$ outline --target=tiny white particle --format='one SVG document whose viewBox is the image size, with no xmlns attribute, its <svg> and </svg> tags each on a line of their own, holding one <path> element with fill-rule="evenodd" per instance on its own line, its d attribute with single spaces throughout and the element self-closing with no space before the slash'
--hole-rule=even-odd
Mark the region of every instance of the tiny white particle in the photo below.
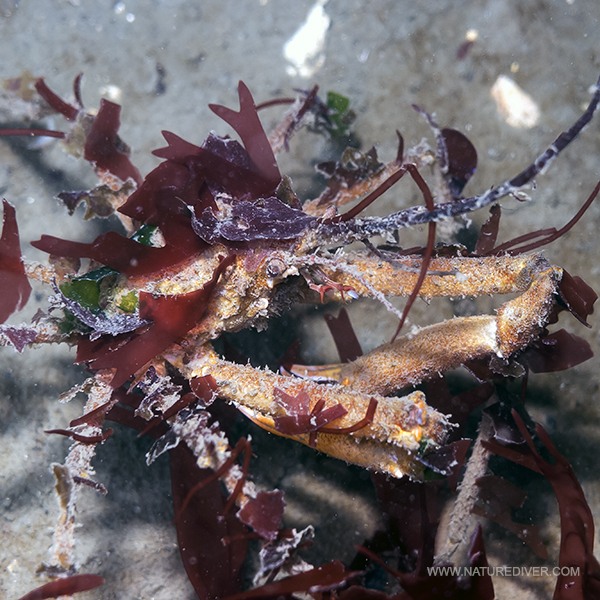
<svg viewBox="0 0 600 600">
<path fill-rule="evenodd" d="M 108 84 L 103 86 L 99 89 L 100 95 L 108 100 L 115 102 L 120 102 L 122 97 L 122 90 L 117 86 L 112 84 Z"/>
</svg>

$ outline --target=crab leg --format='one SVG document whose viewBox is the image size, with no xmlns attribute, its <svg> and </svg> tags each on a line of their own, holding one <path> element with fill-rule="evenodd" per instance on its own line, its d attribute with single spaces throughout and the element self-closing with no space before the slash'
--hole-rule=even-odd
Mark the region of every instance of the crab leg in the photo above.
<svg viewBox="0 0 600 600">
<path fill-rule="evenodd" d="M 377 395 L 366 395 L 339 385 L 320 385 L 313 382 L 287 377 L 222 360 L 213 351 L 189 360 L 168 359 L 189 379 L 210 374 L 216 380 L 219 396 L 235 404 L 242 413 L 270 432 L 299 441 L 331 456 L 397 477 L 407 474 L 414 478 L 422 478 L 423 467 L 415 458 L 423 449 L 437 446 L 443 443 L 449 424 L 445 416 L 428 406 L 422 393 L 417 391 L 402 398 L 387 398 Z M 278 425 L 278 418 L 290 416 L 277 400 L 278 394 L 294 399 L 304 396 L 308 398 L 307 413 L 317 418 L 317 410 L 325 410 L 340 406 L 343 414 L 323 428 L 304 433 L 288 433 Z M 376 407 L 371 418 L 365 420 L 365 416 L 376 402 Z M 355 430 L 357 424 L 365 423 Z"/>
<path fill-rule="evenodd" d="M 419 290 L 419 298 L 493 295 L 527 291 L 536 275 L 550 266 L 540 253 L 531 255 L 471 257 L 433 258 L 430 263 L 428 272 Z M 344 257 L 345 261 L 326 260 L 318 261 L 320 269 L 340 288 L 351 289 L 358 296 L 375 298 L 373 290 L 386 296 L 407 296 L 412 292 L 419 276 L 422 256 L 401 256 L 390 261 L 370 255 L 352 254 Z M 316 257 L 307 257 L 305 263 L 310 264 Z"/>
<path fill-rule="evenodd" d="M 470 360 L 491 356 L 507 358 L 516 352 L 525 348 L 537 337 L 546 323 L 554 301 L 554 295 L 562 275 L 561 269 L 550 265 L 534 274 L 528 289 L 518 297 L 503 304 L 495 316 L 479 316 L 456 318 L 423 328 L 415 334 L 405 336 L 391 343 L 385 344 L 349 363 L 333 368 L 329 365 L 328 376 L 337 380 L 343 385 L 364 393 L 389 394 L 409 385 L 413 385 L 456 367 Z M 302 367 L 296 367 L 293 372 L 300 372 Z"/>
</svg>

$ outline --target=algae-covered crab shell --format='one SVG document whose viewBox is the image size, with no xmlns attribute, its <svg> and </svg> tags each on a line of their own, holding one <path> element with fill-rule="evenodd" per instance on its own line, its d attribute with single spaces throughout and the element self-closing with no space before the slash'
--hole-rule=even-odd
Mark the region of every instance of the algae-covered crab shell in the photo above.
<svg viewBox="0 0 600 600">
<path fill-rule="evenodd" d="M 210 374 L 216 380 L 219 396 L 234 403 L 249 418 L 268 431 L 299 441 L 337 458 L 397 477 L 407 474 L 416 479 L 423 477 L 423 466 L 419 459 L 422 449 L 443 444 L 450 425 L 447 417 L 428 406 L 422 392 L 414 392 L 403 398 L 388 397 L 399 389 L 416 384 L 471 360 L 493 356 L 506 358 L 528 346 L 547 322 L 562 273 L 539 256 L 526 257 L 506 257 L 504 264 L 506 281 L 494 280 L 505 292 L 524 291 L 520 296 L 505 303 L 495 315 L 457 318 L 431 326 L 382 346 L 346 364 L 326 367 L 328 376 L 338 383 L 318 383 L 309 380 L 292 378 L 219 359 L 214 352 L 188 347 L 189 354 L 184 361 L 176 355 L 168 358 L 190 379 Z M 447 272 L 446 291 L 461 289 L 464 294 L 479 292 L 479 278 L 467 276 L 490 260 L 480 259 L 468 263 L 461 273 L 458 258 L 454 273 Z M 319 423 L 319 415 L 336 407 L 340 409 L 332 423 Z M 425 280 L 424 295 L 436 283 Z M 294 427 L 285 424 L 288 417 L 295 417 Z M 376 407 L 368 420 L 364 420 L 374 402 Z M 303 417 L 304 429 L 296 427 Z M 287 399 L 285 403 L 277 400 L 283 394 Z M 293 370 L 301 376 L 301 366 Z M 437 273 L 429 278 L 440 278 Z"/>
<path fill-rule="evenodd" d="M 387 397 L 408 386 L 413 385 L 474 359 L 492 356 L 507 358 L 533 341 L 547 321 L 562 273 L 539 255 L 523 256 L 434 258 L 418 292 L 422 297 L 522 292 L 520 296 L 504 304 L 495 315 L 458 318 L 421 329 L 414 334 L 382 346 L 346 364 L 325 367 L 332 383 L 320 384 L 304 379 L 296 379 L 218 359 L 205 343 L 226 331 L 235 331 L 269 315 L 269 305 L 276 288 L 270 282 L 274 263 L 283 268 L 296 259 L 289 249 L 263 250 L 260 260 L 245 251 L 222 259 L 226 248 L 216 244 L 173 272 L 164 272 L 162 277 L 129 276 L 115 296 L 122 299 L 134 290 L 148 303 L 150 297 L 180 299 L 212 289 L 200 321 L 190 324 L 178 347 L 162 353 L 189 380 L 210 374 L 215 380 L 219 396 L 235 404 L 243 414 L 270 432 L 299 441 L 336 458 L 398 477 L 407 474 L 416 479 L 423 478 L 423 452 L 444 444 L 450 424 L 447 418 L 427 405 L 421 391 L 402 398 Z M 391 262 L 367 255 L 354 254 L 321 264 L 335 288 L 350 288 L 358 295 L 371 296 L 374 288 L 390 296 L 411 294 L 417 276 L 414 269 L 407 269 L 419 258 L 407 256 Z M 278 393 L 293 399 L 306 398 L 303 410 L 277 402 Z M 305 429 L 291 428 L 284 423 L 289 416 L 305 422 Z M 328 421 L 321 420 L 327 411 L 336 416 Z"/>
</svg>

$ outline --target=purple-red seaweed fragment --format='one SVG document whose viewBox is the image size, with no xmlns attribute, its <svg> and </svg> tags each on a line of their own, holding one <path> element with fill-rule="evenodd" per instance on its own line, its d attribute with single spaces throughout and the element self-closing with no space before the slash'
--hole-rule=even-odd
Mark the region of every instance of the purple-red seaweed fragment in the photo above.
<svg viewBox="0 0 600 600">
<path fill-rule="evenodd" d="M 0 323 L 4 323 L 12 313 L 22 308 L 28 301 L 31 291 L 31 287 L 22 262 L 18 227 L 14 207 L 3 199 L 3 226 L 0 238 L 0 287 L 2 291 L 0 298 Z"/>
<path fill-rule="evenodd" d="M 81 592 L 89 591 L 97 588 L 104 584 L 104 578 L 93 574 L 76 574 L 47 583 L 31 591 L 20 598 L 19 600 L 43 600 L 61 597 Z"/>
</svg>

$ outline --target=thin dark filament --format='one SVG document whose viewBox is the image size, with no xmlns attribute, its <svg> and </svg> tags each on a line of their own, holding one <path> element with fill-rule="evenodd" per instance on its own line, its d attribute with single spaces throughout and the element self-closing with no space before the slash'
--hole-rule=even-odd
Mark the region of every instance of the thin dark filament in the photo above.
<svg viewBox="0 0 600 600">
<path fill-rule="evenodd" d="M 106 414 L 114 405 L 116 401 L 111 398 L 111 399 L 92 410 L 79 417 L 74 419 L 70 421 L 69 426 L 73 427 L 85 424 L 91 424 L 92 421 L 96 421 L 98 417 L 102 417 L 102 421 Z"/>
<path fill-rule="evenodd" d="M 84 74 L 80 72 L 74 79 L 73 84 L 73 92 L 75 100 L 80 108 L 83 108 L 83 105 L 81 93 L 81 81 Z"/>
<path fill-rule="evenodd" d="M 352 219 L 366 208 L 382 195 L 404 176 L 408 169 L 408 165 L 404 164 L 399 167 L 398 171 L 394 173 L 374 190 L 370 193 L 351 209 L 345 213 L 328 219 L 322 220 L 324 224 L 344 222 Z"/>
<path fill-rule="evenodd" d="M 314 416 L 319 414 L 322 411 L 325 404 L 325 400 L 321 398 L 317 401 L 313 407 L 310 412 L 310 416 Z"/>
<path fill-rule="evenodd" d="M 507 250 L 509 254 L 514 255 L 533 250 L 550 243 L 559 238 L 570 230 L 581 218 L 590 206 L 600 192 L 600 180 L 590 195 L 572 219 L 559 229 L 552 228 L 536 232 L 515 238 L 504 243 L 493 250 L 496 253 Z M 514 248 L 515 245 L 527 240 L 527 235 L 531 236 L 547 235 L 544 238 L 535 242 Z"/>
<path fill-rule="evenodd" d="M 51 107 L 70 121 L 74 121 L 77 117 L 79 113 L 79 109 L 66 102 L 47 86 L 44 80 L 41 78 L 36 81 L 34 86 L 36 90 L 40 95 Z M 74 85 L 78 85 L 75 82 Z"/>
<path fill-rule="evenodd" d="M 539 238 L 542 238 L 556 232 L 556 228 L 547 228 L 527 233 L 514 238 L 511 240 L 507 241 L 485 253 L 487 255 L 491 255 L 500 253 L 515 245 Z"/>
<path fill-rule="evenodd" d="M 281 105 L 286 105 L 293 104 L 296 100 L 293 98 L 276 98 L 260 103 L 255 106 L 256 110 L 260 110 L 271 107 Z"/>
<path fill-rule="evenodd" d="M 113 431 L 111 428 L 100 434 L 88 436 L 77 433 L 67 429 L 53 429 L 43 431 L 49 434 L 57 434 L 72 438 L 74 441 L 85 444 L 96 444 L 104 441 L 112 435 Z"/>
<path fill-rule="evenodd" d="M 378 402 L 375 398 L 371 397 L 364 417 L 351 426 L 341 428 L 331 427 L 321 427 L 318 431 L 319 433 L 340 434 L 349 434 L 358 431 L 371 424 L 373 421 Z"/>
<path fill-rule="evenodd" d="M 428 225 L 428 230 L 427 241 L 418 278 L 408 298 L 395 333 L 391 341 L 395 340 L 400 332 L 405 322 L 411 308 L 417 298 L 426 276 L 429 268 L 434 249 L 436 233 L 436 223 L 431 221 Z M 427 184 L 421 176 L 414 164 L 406 164 L 410 174 L 422 193 L 427 210 L 432 210 L 434 206 L 434 202 L 432 194 Z"/>
<path fill-rule="evenodd" d="M 6 137 L 11 136 L 47 137 L 50 137 L 63 139 L 67 136 L 64 132 L 53 130 L 30 128 L 6 128 L 4 129 L 0 129 L 0 136 Z"/>
</svg>

